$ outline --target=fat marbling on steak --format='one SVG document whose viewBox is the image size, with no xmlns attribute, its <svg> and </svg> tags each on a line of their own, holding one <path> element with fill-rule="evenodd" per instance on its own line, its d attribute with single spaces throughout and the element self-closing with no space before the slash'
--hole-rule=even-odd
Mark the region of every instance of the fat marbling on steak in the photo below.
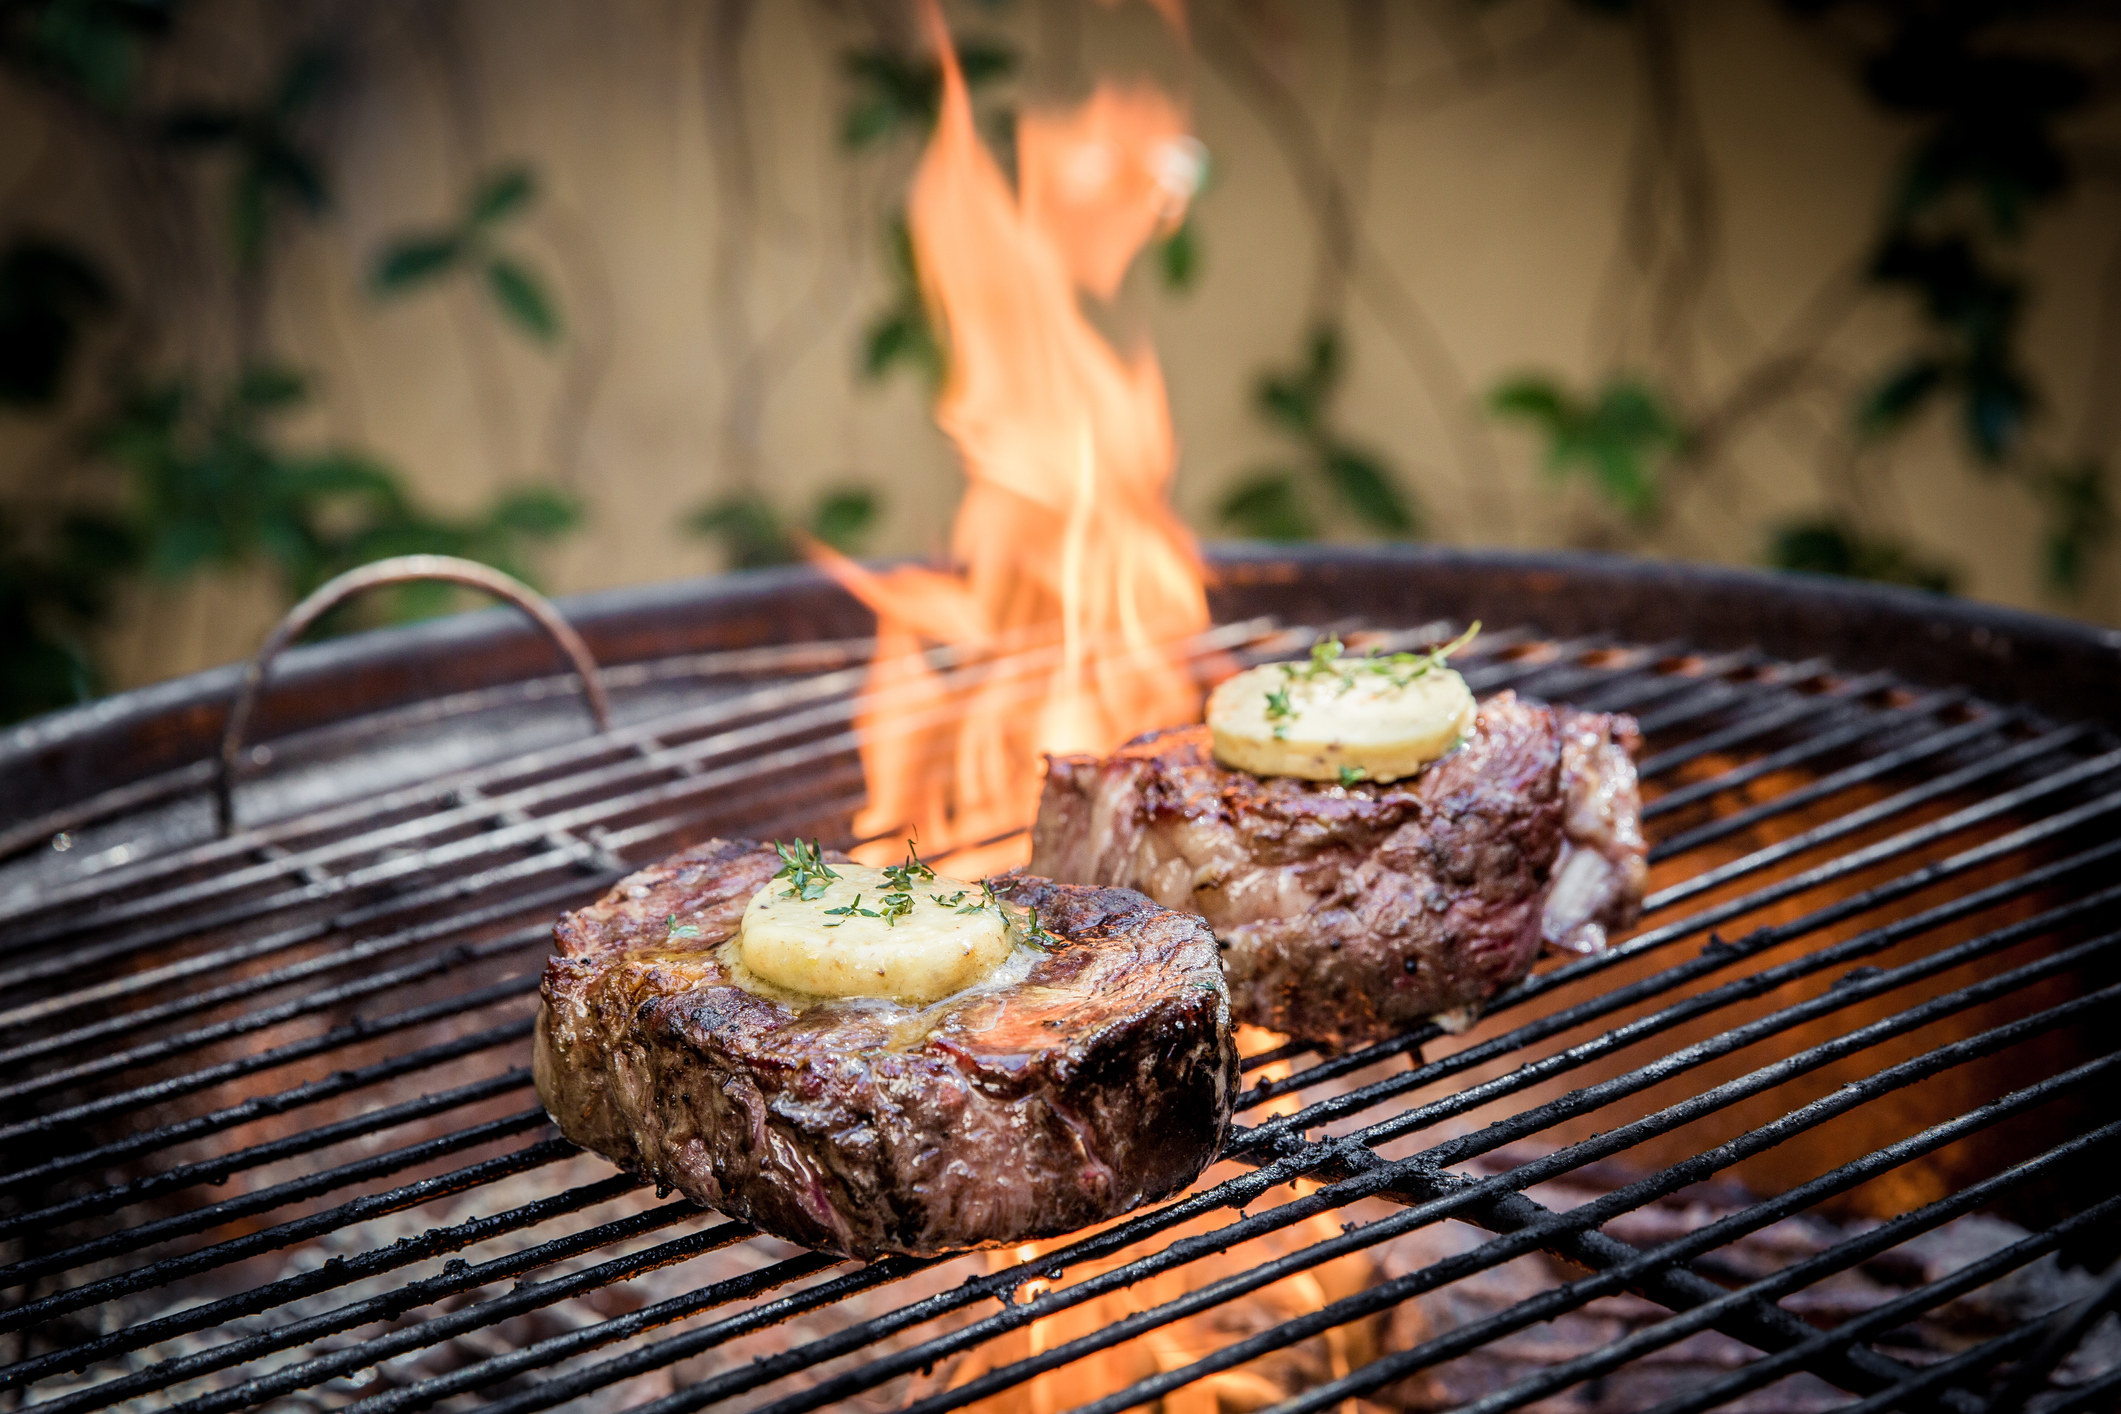
<svg viewBox="0 0 2121 1414">
<path fill-rule="evenodd" d="M 729 945 L 750 899 L 782 865 L 772 846 L 716 839 L 625 879 L 597 903 L 561 918 L 543 984 L 533 1060 L 538 1092 L 566 1137 L 631 1171 L 794 1242 L 863 1258 L 886 1252 L 925 1254 L 1068 1232 L 1183 1188 L 1218 1154 L 1240 1078 L 1216 943 L 1199 918 L 1165 909 L 1132 891 L 1010 876 L 992 881 L 1001 898 L 1032 909 L 1052 940 L 963 991 L 923 1007 L 865 998 L 777 1001 L 732 981 Z"/>
<path fill-rule="evenodd" d="M 1544 943 L 1588 952 L 1639 913 L 1645 862 L 1633 752 L 1640 738 L 1631 718 L 1528 703 L 1505 691 L 1483 705 L 1465 743 L 1411 777 L 1388 784 L 1337 785 L 1248 774 L 1216 763 L 1206 726 L 1178 727 L 1140 736 L 1109 757 L 1052 757 L 1035 827 L 1031 871 L 1054 878 L 1137 888 L 1167 906 L 1199 912 L 1221 940 L 1236 1019 L 1341 1049 L 1383 1039 L 1429 1017 L 1461 1030 L 1496 993 L 1526 974 Z"/>
</svg>

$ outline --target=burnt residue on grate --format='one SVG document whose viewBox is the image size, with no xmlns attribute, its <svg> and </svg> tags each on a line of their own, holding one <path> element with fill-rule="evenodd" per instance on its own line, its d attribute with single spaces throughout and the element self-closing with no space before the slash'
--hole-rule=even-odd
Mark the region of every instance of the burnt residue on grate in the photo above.
<svg viewBox="0 0 2121 1414">
<path fill-rule="evenodd" d="M 1073 1239 L 948 1259 L 855 1264 L 802 1251 L 648 1190 L 556 1139 L 529 1084 L 526 1038 L 551 917 L 635 866 L 709 834 L 845 836 L 861 792 L 849 701 L 866 651 L 859 641 L 644 657 L 609 674 L 617 725 L 587 736 L 558 688 L 501 687 L 354 714 L 275 741 L 238 796 L 238 829 L 215 837 L 201 780 L 111 785 L 15 827 L 0 886 L 0 1398 L 33 1408 L 657 1408 L 991 1407 L 1576 1410 L 2109 1410 L 2121 1399 L 2121 1327 L 2110 1312 L 2121 1200 L 2121 745 L 2097 722 L 2033 705 L 1979 678 L 1916 681 L 1822 643 L 1812 656 L 1713 646 L 1727 638 L 1501 630 L 1460 659 L 1471 684 L 1638 715 L 1654 873 L 1644 924 L 1605 955 L 1548 963 L 1463 1037 L 1427 1029 L 1342 1057 L 1254 1033 L 1242 1111 L 1224 1160 L 1180 1200 Z M 1417 642 L 1453 626 L 1342 599 L 1348 618 L 1293 617 L 1332 586 L 1297 564 L 1282 619 L 1228 623 L 1194 647 L 1244 662 L 1298 651 L 1324 628 Z"/>
</svg>

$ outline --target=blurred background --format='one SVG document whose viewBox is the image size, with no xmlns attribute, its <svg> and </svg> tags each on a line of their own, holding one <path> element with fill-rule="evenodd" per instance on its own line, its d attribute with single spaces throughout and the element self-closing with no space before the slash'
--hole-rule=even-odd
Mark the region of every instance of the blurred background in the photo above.
<svg viewBox="0 0 2121 1414">
<path fill-rule="evenodd" d="M 923 308 L 901 213 L 938 87 L 906 0 L 0 0 L 0 721 L 244 656 L 292 600 L 347 566 L 410 549 L 468 554 L 565 593 L 790 559 L 796 530 L 867 556 L 938 555 L 963 481 L 929 408 L 948 361 Z M 982 119 L 1006 165 L 1017 110 L 1080 100 L 1094 77 L 1148 76 L 1185 98 L 1208 159 L 1204 188 L 1097 319 L 1119 344 L 1158 349 L 1181 443 L 1177 501 L 1201 537 L 1584 547 L 1851 574 L 2121 623 L 2121 558 L 2111 501 L 2121 395 L 2121 6 L 1934 0 L 1197 0 L 1174 31 L 1169 4 L 967 0 L 946 6 Z M 408 589 L 339 626 L 439 611 L 449 600 Z"/>
</svg>

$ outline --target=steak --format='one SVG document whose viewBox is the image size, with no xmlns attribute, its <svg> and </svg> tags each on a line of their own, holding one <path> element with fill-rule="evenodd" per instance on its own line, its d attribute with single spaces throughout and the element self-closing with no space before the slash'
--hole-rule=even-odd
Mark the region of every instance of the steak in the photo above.
<svg viewBox="0 0 2121 1414">
<path fill-rule="evenodd" d="M 631 1171 L 791 1241 L 864 1259 L 886 1252 L 928 1254 L 1068 1232 L 1184 1188 L 1220 1152 L 1240 1078 L 1215 938 L 1197 917 L 1165 909 L 1132 891 L 1006 875 L 991 882 L 1001 899 L 1031 908 L 1050 939 L 1028 960 L 926 1007 L 868 998 L 774 1001 L 731 980 L 731 944 L 748 901 L 782 865 L 771 845 L 715 839 L 629 877 L 595 904 L 561 918 L 543 984 L 533 1060 L 538 1093 L 566 1137 Z"/>
<path fill-rule="evenodd" d="M 1245 773 L 1216 763 L 1206 726 L 1177 727 L 1140 736 L 1109 757 L 1050 757 L 1029 869 L 1056 879 L 1134 887 L 1166 906 L 1201 913 L 1221 941 L 1235 1018 L 1336 1049 L 1375 1042 L 1431 1017 L 1450 1031 L 1470 1026 L 1489 999 L 1527 973 L 1543 944 L 1590 952 L 1638 915 L 1646 863 L 1633 754 L 1640 738 L 1631 718 L 1532 704 L 1504 691 L 1482 706 L 1466 742 L 1413 777 L 1387 784 L 1335 785 Z"/>
</svg>

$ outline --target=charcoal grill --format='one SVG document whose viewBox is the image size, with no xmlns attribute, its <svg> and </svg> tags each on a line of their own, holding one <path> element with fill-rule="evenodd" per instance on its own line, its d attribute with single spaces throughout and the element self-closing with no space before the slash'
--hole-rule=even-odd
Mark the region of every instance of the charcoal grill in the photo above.
<svg viewBox="0 0 2121 1414">
<path fill-rule="evenodd" d="M 1435 641 L 1477 615 L 1489 629 L 1461 662 L 1472 684 L 1639 716 L 1654 887 L 1643 926 L 1602 956 L 1548 962 L 1465 1037 L 1424 1029 L 1347 1056 L 1252 1037 L 1243 1107 L 1224 1160 L 1187 1196 L 1065 1242 L 937 1261 L 846 1262 L 790 1247 L 642 1186 L 559 1140 L 535 1104 L 526 1044 L 551 917 L 635 866 L 709 834 L 847 836 L 862 786 L 849 723 L 871 625 L 854 603 L 812 573 L 786 570 L 578 599 L 563 607 L 600 664 L 613 724 L 589 731 L 578 679 L 539 631 L 497 611 L 289 651 L 245 727 L 225 838 L 216 824 L 217 753 L 237 674 L 216 671 L 26 725 L 0 740 L 0 1383 L 17 1407 L 481 1409 L 763 1407 L 1276 1408 L 2109 1410 L 2121 1406 L 2114 1336 L 2121 820 L 2117 635 L 1903 592 L 1597 558 L 1413 551 L 1226 554 L 1204 653 L 1285 657 L 1328 629 L 1391 644 Z"/>
</svg>

